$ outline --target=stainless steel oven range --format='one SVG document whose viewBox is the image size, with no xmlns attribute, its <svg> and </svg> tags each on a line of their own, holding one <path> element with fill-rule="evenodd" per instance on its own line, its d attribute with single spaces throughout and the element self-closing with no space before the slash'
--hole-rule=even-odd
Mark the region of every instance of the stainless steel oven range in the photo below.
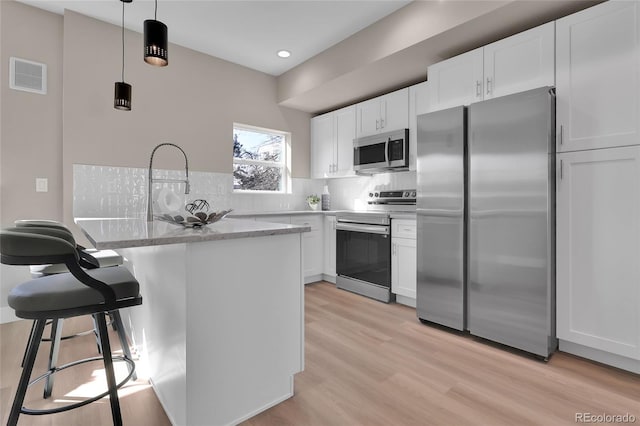
<svg viewBox="0 0 640 426">
<path fill-rule="evenodd" d="M 366 213 L 345 213 L 337 213 L 336 238 L 336 270 L 337 274 L 336 283 L 337 287 L 388 303 L 395 300 L 395 295 L 391 293 L 391 249 L 390 218 L 389 214 L 384 212 Z"/>
<path fill-rule="evenodd" d="M 371 191 L 368 203 L 371 209 L 377 209 L 363 212 L 341 212 L 337 214 L 336 237 L 336 268 L 337 276 L 336 281 L 337 287 L 369 297 L 386 303 L 395 301 L 395 296 L 391 291 L 391 223 L 390 214 L 394 209 L 406 211 L 414 206 L 416 201 L 416 189 L 408 190 L 380 191 Z"/>
</svg>

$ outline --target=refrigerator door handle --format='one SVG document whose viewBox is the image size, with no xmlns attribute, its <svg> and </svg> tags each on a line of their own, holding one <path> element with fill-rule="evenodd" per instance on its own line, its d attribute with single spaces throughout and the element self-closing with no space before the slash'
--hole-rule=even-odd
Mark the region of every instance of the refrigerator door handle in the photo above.
<svg viewBox="0 0 640 426">
<path fill-rule="evenodd" d="M 417 209 L 416 211 L 417 215 L 427 217 L 463 217 L 463 210 L 450 210 L 428 209 Z"/>
</svg>

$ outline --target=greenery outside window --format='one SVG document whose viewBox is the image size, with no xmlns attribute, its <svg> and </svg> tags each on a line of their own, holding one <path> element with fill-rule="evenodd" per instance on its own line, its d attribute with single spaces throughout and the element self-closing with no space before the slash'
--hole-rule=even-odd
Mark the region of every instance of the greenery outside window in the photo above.
<svg viewBox="0 0 640 426">
<path fill-rule="evenodd" d="M 290 188 L 290 164 L 289 159 L 290 133 L 234 123 L 233 136 L 233 178 L 234 192 L 288 193 Z"/>
</svg>

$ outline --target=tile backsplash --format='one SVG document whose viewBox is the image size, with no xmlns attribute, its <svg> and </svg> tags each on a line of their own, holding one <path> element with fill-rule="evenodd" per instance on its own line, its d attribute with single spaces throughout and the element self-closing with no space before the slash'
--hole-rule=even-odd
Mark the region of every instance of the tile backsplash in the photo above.
<svg viewBox="0 0 640 426">
<path fill-rule="evenodd" d="M 409 171 L 407 172 L 381 173 L 370 176 L 362 176 L 327 180 L 329 191 L 331 195 L 331 208 L 334 210 L 366 210 L 371 208 L 367 204 L 368 196 L 369 192 L 376 191 L 407 189 L 416 189 L 416 171 Z"/>
<path fill-rule="evenodd" d="M 231 173 L 190 172 L 189 177 L 191 189 L 190 194 L 184 196 L 184 185 L 177 183 L 154 184 L 154 200 L 163 186 L 167 187 L 180 197 L 183 204 L 198 199 L 204 199 L 211 203 L 211 210 L 223 210 L 231 208 L 239 212 L 299 210 L 309 210 L 305 198 L 311 194 L 321 194 L 326 184 L 331 195 L 331 210 L 366 210 L 370 208 L 367 204 L 368 192 L 375 191 L 397 189 L 411 189 L 416 187 L 416 172 L 389 173 L 336 179 L 308 179 L 296 178 L 292 179 L 292 194 L 272 194 L 234 193 L 232 189 L 233 177 Z M 147 169 L 76 164 L 73 169 L 74 181 L 74 194 L 73 213 L 74 217 L 146 217 Z M 184 171 L 154 169 L 154 176 L 167 179 L 184 179 Z"/>
<path fill-rule="evenodd" d="M 102 166 L 75 164 L 73 170 L 74 194 L 73 213 L 74 217 L 146 217 L 147 169 L 137 168 Z M 311 194 L 321 194 L 325 180 L 293 178 L 292 183 L 292 194 L 265 194 L 233 193 L 233 176 L 229 173 L 190 172 L 189 177 L 191 190 L 189 195 L 184 195 L 184 184 L 176 183 L 154 184 L 154 195 L 164 186 L 169 188 L 176 194 L 183 198 L 184 203 L 197 199 L 205 199 L 210 203 L 213 210 L 220 210 L 232 208 L 237 211 L 260 211 L 307 210 L 306 197 Z M 184 179 L 184 171 L 154 169 L 154 176 L 166 179 Z"/>
</svg>

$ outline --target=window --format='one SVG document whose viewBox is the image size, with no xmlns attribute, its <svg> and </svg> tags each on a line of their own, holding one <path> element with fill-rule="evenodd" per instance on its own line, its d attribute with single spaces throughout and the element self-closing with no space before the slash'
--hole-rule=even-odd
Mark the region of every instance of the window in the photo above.
<svg viewBox="0 0 640 426">
<path fill-rule="evenodd" d="M 288 156 L 288 151 L 290 135 L 288 133 L 239 124 L 234 124 L 233 139 L 233 165 L 234 191 L 245 191 L 276 192 L 281 193 L 288 192 L 290 178 Z"/>
</svg>

